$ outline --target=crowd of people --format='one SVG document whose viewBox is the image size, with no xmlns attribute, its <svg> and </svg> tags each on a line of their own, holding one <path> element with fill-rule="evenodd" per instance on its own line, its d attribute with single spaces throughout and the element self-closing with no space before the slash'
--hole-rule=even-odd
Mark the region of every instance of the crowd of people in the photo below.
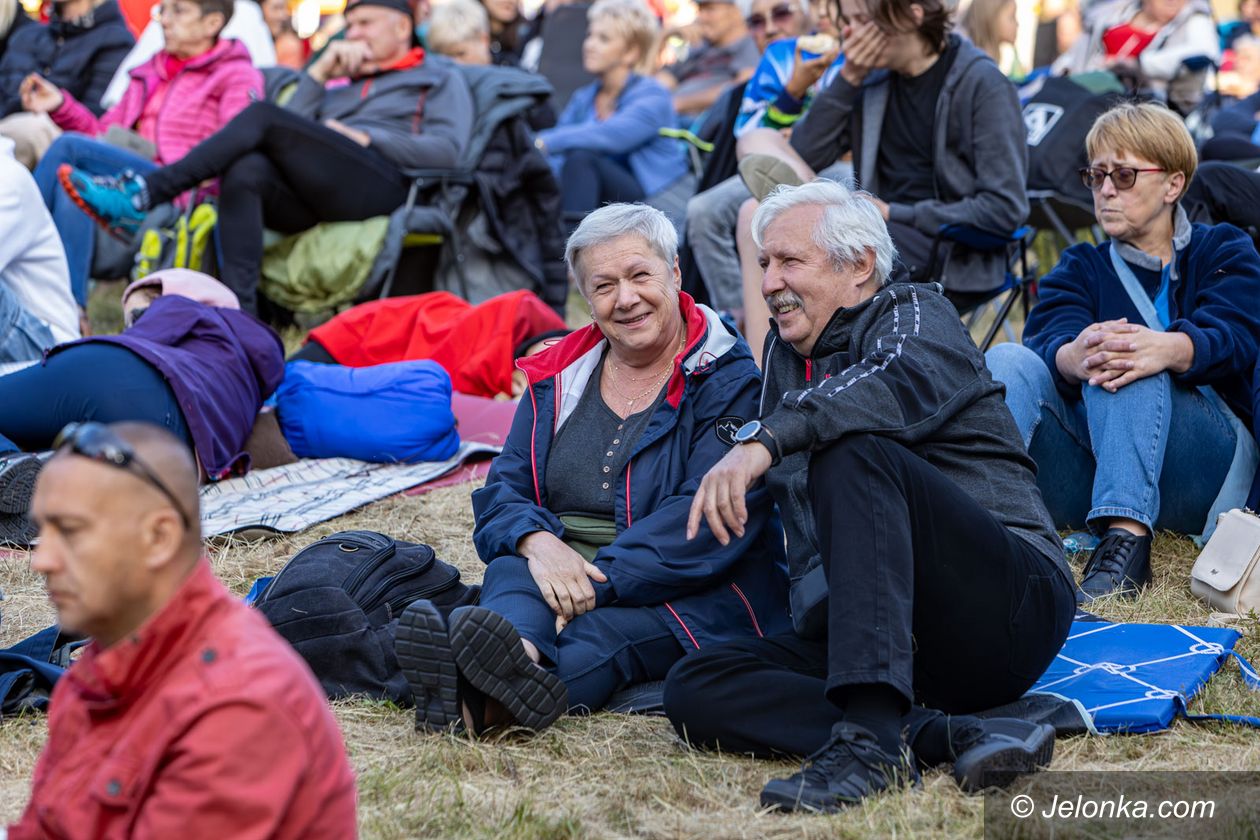
<svg viewBox="0 0 1260 840">
<path fill-rule="evenodd" d="M 965 792 L 1006 785 L 1051 763 L 1054 727 L 985 713 L 1023 697 L 1059 652 L 1078 610 L 1102 599 L 1137 598 L 1150 583 L 1156 529 L 1209 538 L 1219 513 L 1260 502 L 1260 251 L 1260 52 L 1260 2 L 1244 0 L 1238 25 L 1219 27 L 1201 0 L 1110 0 L 1068 5 L 1043 23 L 1054 49 L 1021 70 L 1014 0 L 973 0 L 962 12 L 943 0 L 701 0 L 686 27 L 645 0 L 594 0 L 580 42 L 557 33 L 573 3 L 549 2 L 530 17 L 512 0 L 348 0 L 342 30 L 318 46 L 298 40 L 280 2 L 160 0 L 138 43 L 115 0 L 59 0 L 44 24 L 0 0 L 0 543 L 30 544 L 63 632 L 94 640 L 57 686 L 30 802 L 8 838 L 189 834 L 353 837 L 355 787 L 342 740 L 306 664 L 216 580 L 202 549 L 197 486 L 249 470 L 248 440 L 286 372 L 276 304 L 261 285 L 267 230 L 284 235 L 416 209 L 416 179 L 464 166 L 476 201 L 491 201 L 499 186 L 467 152 L 481 148 L 498 174 L 533 166 L 555 197 L 553 218 L 532 220 L 564 235 L 563 271 L 591 321 L 571 332 L 542 281 L 484 301 L 442 291 L 361 303 L 312 330 L 292 359 L 358 368 L 431 358 L 463 394 L 516 401 L 514 421 L 482 487 L 471 493 L 474 547 L 486 566 L 478 603 L 448 612 L 421 598 L 397 615 L 397 658 L 423 733 L 547 728 L 565 714 L 598 712 L 620 690 L 661 681 L 664 713 L 693 748 L 805 759 L 800 772 L 764 785 L 762 807 L 833 813 L 946 765 Z M 981 350 L 959 318 L 1009 286 L 1008 238 L 1028 220 L 1030 134 L 1020 102 L 1061 74 L 1091 89 L 1128 91 L 1101 110 L 1073 151 L 1100 240 L 1071 245 L 1043 270 L 1020 340 Z M 175 267 L 138 277 L 123 291 L 124 330 L 95 336 L 84 311 L 107 249 L 134 249 L 138 230 L 208 200 L 217 207 L 215 277 Z M 539 67 L 565 60 L 583 79 L 563 101 L 529 92 Z M 1078 578 L 1068 563 L 1060 533 L 1074 528 L 1099 537 Z M 503 235 L 456 212 L 471 240 Z M 486 120 L 509 118 L 518 120 L 496 144 Z"/>
</svg>

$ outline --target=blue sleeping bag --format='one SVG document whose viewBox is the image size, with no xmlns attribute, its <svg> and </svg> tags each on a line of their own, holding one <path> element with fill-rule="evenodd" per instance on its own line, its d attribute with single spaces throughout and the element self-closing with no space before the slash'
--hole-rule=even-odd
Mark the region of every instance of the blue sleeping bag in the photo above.
<svg viewBox="0 0 1260 840">
<path fill-rule="evenodd" d="M 401 462 L 442 461 L 454 456 L 459 446 L 459 438 L 451 406 L 452 386 L 448 373 L 434 361 L 418 360 L 355 368 L 293 360 L 286 365 L 285 377 L 276 392 L 277 413 L 283 434 L 297 457 L 345 457 L 374 462 Z"/>
</svg>

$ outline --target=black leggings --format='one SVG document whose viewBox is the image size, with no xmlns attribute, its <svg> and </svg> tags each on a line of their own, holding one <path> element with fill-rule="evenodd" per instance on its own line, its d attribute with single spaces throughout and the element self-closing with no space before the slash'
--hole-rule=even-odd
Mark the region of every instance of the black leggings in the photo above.
<svg viewBox="0 0 1260 840">
<path fill-rule="evenodd" d="M 1053 560 L 1010 531 L 937 468 L 899 444 L 875 435 L 855 435 L 813 455 L 809 484 L 820 549 L 830 587 L 827 639 L 807 640 L 795 636 L 750 640 L 704 650 L 682 660 L 669 674 L 664 702 L 672 724 L 694 744 L 741 752 L 807 754 L 822 746 L 843 714 L 840 704 L 847 687 L 875 684 L 889 685 L 914 703 L 905 721 L 912 747 L 919 731 L 948 714 L 969 714 L 1002 705 L 1021 697 L 1059 653 L 1075 611 L 1074 590 Z M 928 764 L 946 760 L 938 754 L 918 756 Z"/>
<path fill-rule="evenodd" d="M 628 167 L 602 154 L 582 149 L 566 152 L 561 174 L 562 207 L 565 217 L 577 222 L 588 213 L 606 203 L 643 201 L 645 197 L 643 189 Z"/>
<path fill-rule="evenodd" d="M 239 296 L 243 310 L 257 312 L 256 293 L 262 260 L 264 226 L 285 234 L 299 233 L 321 222 L 361 220 L 390 213 L 405 202 L 408 183 L 397 167 L 376 152 L 310 119 L 292 113 L 272 103 L 255 102 L 178 161 L 145 176 L 152 207 L 170 200 L 207 179 L 221 177 L 218 230 L 222 253 L 221 280 Z"/>
</svg>

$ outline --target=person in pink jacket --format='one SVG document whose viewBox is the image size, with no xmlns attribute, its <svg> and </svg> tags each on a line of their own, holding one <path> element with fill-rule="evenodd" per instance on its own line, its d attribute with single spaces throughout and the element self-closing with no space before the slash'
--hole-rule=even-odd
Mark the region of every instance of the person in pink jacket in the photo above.
<svg viewBox="0 0 1260 840">
<path fill-rule="evenodd" d="M 234 0 L 163 0 L 153 8 L 165 36 L 165 49 L 131 72 L 131 82 L 120 102 L 98 118 L 75 98 L 34 73 L 25 79 L 20 89 L 25 110 L 47 114 L 65 133 L 50 147 L 35 171 L 35 177 L 66 249 L 72 289 L 80 306 L 85 306 L 95 243 L 95 224 L 58 185 L 57 170 L 64 163 L 99 175 L 127 169 L 143 173 L 182 158 L 191 148 L 220 129 L 249 103 L 262 98 L 263 81 L 246 48 L 239 41 L 218 38 L 232 14 Z"/>
</svg>

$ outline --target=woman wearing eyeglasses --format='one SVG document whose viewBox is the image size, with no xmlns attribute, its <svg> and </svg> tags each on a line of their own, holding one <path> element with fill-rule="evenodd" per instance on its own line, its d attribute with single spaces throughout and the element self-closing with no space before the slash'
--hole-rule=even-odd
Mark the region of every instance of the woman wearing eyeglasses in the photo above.
<svg viewBox="0 0 1260 840">
<path fill-rule="evenodd" d="M 1038 482 L 1057 527 L 1087 526 L 1102 538 L 1085 568 L 1081 588 L 1086 600 L 1115 593 L 1131 596 L 1151 580 L 1150 551 L 1153 528 L 1196 534 L 1210 531 L 1218 513 L 1247 502 L 1258 460 L 1253 432 L 1253 382 L 1260 339 L 1260 257 L 1248 237 L 1234 226 L 1190 224 L 1179 202 L 1197 166 L 1194 143 L 1181 120 L 1161 105 L 1127 103 L 1100 115 L 1085 141 L 1090 163 L 1081 176 L 1093 193 L 1096 219 L 1111 240 L 1100 245 L 1080 244 L 1070 248 L 1040 284 L 1040 300 L 1025 326 L 1024 345 L 999 345 L 986 355 L 993 377 L 1007 385 L 1007 403 L 1038 467 Z"/>
</svg>

